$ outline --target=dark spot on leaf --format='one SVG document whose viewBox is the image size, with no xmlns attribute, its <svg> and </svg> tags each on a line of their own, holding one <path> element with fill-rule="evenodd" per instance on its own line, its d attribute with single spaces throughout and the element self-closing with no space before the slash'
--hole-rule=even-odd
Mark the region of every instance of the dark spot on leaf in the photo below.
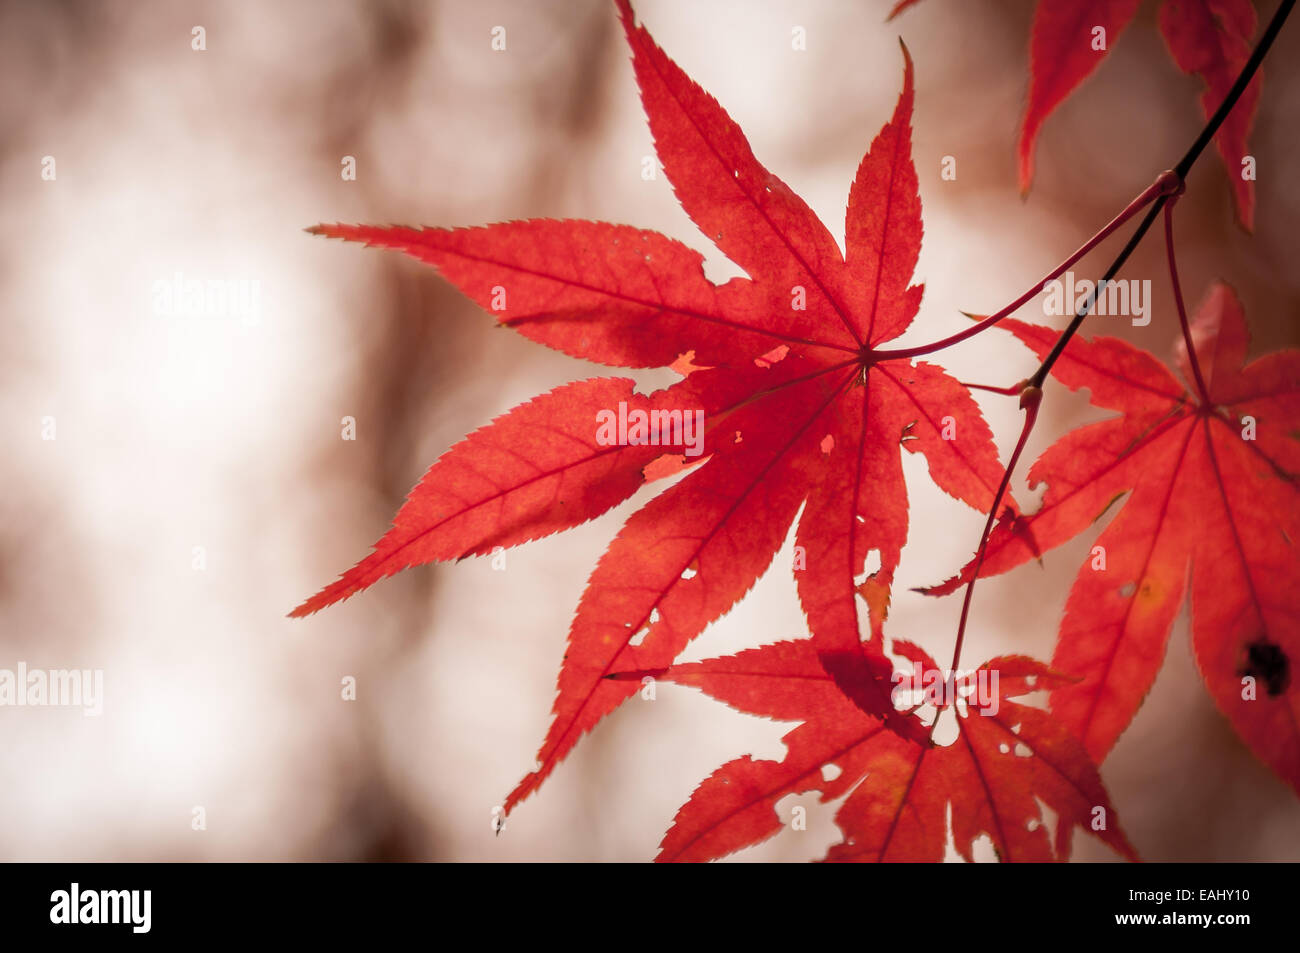
<svg viewBox="0 0 1300 953">
<path fill-rule="evenodd" d="M 1286 691 L 1290 683 L 1290 660 L 1280 646 L 1261 637 L 1246 646 L 1246 664 L 1239 674 L 1254 677 L 1265 685 L 1269 697 L 1275 697 Z"/>
</svg>

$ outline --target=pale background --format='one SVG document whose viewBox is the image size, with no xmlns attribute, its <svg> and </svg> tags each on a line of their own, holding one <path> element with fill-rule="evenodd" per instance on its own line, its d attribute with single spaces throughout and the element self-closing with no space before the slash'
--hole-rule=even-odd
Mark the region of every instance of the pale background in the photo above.
<svg viewBox="0 0 1300 953">
<path fill-rule="evenodd" d="M 744 752 L 780 758 L 783 725 L 740 715 L 690 690 L 662 684 L 656 702 L 631 701 L 594 733 L 494 837 L 490 811 L 534 763 L 572 610 L 604 545 L 645 494 L 583 528 L 510 552 L 504 573 L 483 560 L 412 570 L 305 622 L 284 613 L 366 552 L 424 469 L 460 436 L 543 389 L 603 371 L 499 330 L 430 271 L 409 260 L 303 234 L 316 221 L 465 225 L 535 216 L 596 218 L 660 229 L 707 253 L 712 276 L 734 274 L 678 208 L 666 180 L 642 181 L 641 160 L 652 148 L 612 4 L 601 2 L 238 2 L 0 4 L 0 152 L 3 481 L 0 503 L 0 667 L 104 668 L 107 700 L 100 719 L 67 710 L 0 709 L 0 859 L 648 860 L 678 807 L 715 766 Z M 1201 126 L 1197 83 L 1172 66 L 1147 4 L 1094 78 L 1050 119 L 1040 140 L 1038 178 L 1027 203 L 1017 196 L 1012 149 L 1025 91 L 1030 3 L 927 1 L 886 26 L 887 1 L 646 2 L 637 9 L 659 41 L 744 127 L 758 157 L 802 194 L 840 237 L 848 187 L 860 156 L 892 109 L 901 84 L 900 33 L 916 58 L 915 150 L 926 224 L 919 274 L 928 291 L 910 342 L 934 339 L 1017 296 L 1179 156 Z M 1102 771 L 1132 841 L 1149 860 L 1300 858 L 1300 803 L 1238 743 L 1198 683 L 1182 617 L 1157 687 Z M 1207 152 L 1180 207 L 1181 268 L 1190 300 L 1223 275 L 1242 292 L 1258 351 L 1300 343 L 1300 273 L 1292 267 L 1300 202 L 1294 139 L 1300 23 L 1289 24 L 1270 59 L 1253 144 L 1260 171 L 1257 235 L 1235 229 L 1219 157 Z M 906 455 L 913 516 L 889 629 L 946 655 L 955 629 L 958 600 L 928 601 L 907 588 L 943 579 L 971 553 L 983 519 L 928 485 L 920 460 Z M 972 663 L 1010 649 L 1049 658 L 1068 587 L 1091 544 L 1092 532 L 1014 574 L 980 585 L 966 657 Z M 806 633 L 789 574 L 789 546 L 749 598 L 690 647 L 692 659 Z M 261 320 L 154 315 L 150 288 L 174 274 L 260 281 Z M 942 356 L 964 380 L 1009 384 L 1033 368 L 1027 353 L 992 333 Z M 1123 274 L 1154 281 L 1156 318 L 1147 329 L 1096 319 L 1163 355 L 1176 328 L 1161 245 L 1148 241 Z M 828 808 L 807 797 L 809 830 L 785 833 L 737 859 L 810 860 L 838 838 Z M 1082 398 L 1053 387 L 1029 454 L 1095 414 Z M 1003 448 L 1016 436 L 1014 400 L 981 399 Z M 1111 242 L 1077 271 L 1096 277 L 1119 245 Z M 1111 860 L 1108 850 L 1078 838 L 1078 857 Z M 507 53 L 489 49 L 492 26 L 507 26 Z M 957 157 L 957 181 L 939 180 L 941 156 Z M 357 157 L 358 181 L 340 180 L 341 156 Z M 341 416 L 358 419 L 358 441 L 340 440 Z M 358 678 L 358 701 L 339 700 L 343 676 Z M 192 25 L 206 28 L 206 52 L 190 50 Z M 44 155 L 57 158 L 57 180 L 40 179 Z M 807 51 L 791 50 L 793 26 L 807 30 Z M 191 831 L 191 809 L 205 807 L 207 830 Z M 43 417 L 57 418 L 57 440 L 41 440 Z M 191 569 L 193 546 L 206 548 L 207 570 Z"/>
</svg>

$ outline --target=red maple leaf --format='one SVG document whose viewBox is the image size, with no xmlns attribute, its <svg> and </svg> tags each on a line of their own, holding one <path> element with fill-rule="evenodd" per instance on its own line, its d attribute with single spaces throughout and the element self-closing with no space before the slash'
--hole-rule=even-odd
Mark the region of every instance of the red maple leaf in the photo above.
<svg viewBox="0 0 1300 953">
<path fill-rule="evenodd" d="M 1174 61 L 1183 73 L 1198 75 L 1205 87 L 1200 98 L 1203 113 L 1208 120 L 1223 102 L 1251 52 L 1251 39 L 1257 27 L 1256 14 L 1250 0 L 1164 0 L 1159 12 L 1159 28 Z M 1254 173 L 1248 178 L 1242 164 L 1249 152 L 1248 138 L 1258 106 L 1263 73 L 1260 68 L 1214 137 L 1232 189 L 1238 220 L 1246 231 L 1253 230 L 1255 206 Z"/>
<path fill-rule="evenodd" d="M 981 576 L 1004 572 L 1069 539 L 1098 519 L 1121 495 L 1130 494 L 1085 562 L 1071 591 L 1052 666 L 1083 680 L 1053 691 L 1051 709 L 1083 740 L 1092 758 L 1101 761 L 1134 716 L 1158 673 L 1172 624 L 1191 582 L 1192 641 L 1199 669 L 1215 702 L 1254 753 L 1300 792 L 1300 690 L 1293 667 L 1300 654 L 1300 452 L 1300 350 L 1279 351 L 1246 364 L 1248 333 L 1240 304 L 1228 285 L 1215 284 L 1200 309 L 1191 330 L 1205 391 L 1203 398 L 1184 346 L 1177 353 L 1186 388 L 1154 357 L 1117 338 L 1072 339 L 1051 373 L 1072 390 L 1089 387 L 1092 403 L 1122 415 L 1074 431 L 1049 448 L 1030 469 L 1029 483 L 1049 485 L 1038 512 L 1018 519 L 1018 531 L 1000 525 L 989 539 Z M 1002 323 L 1041 357 L 1056 343 L 1058 331 L 1010 320 Z M 970 577 L 973 561 L 960 576 L 930 591 L 946 593 Z"/>
<path fill-rule="evenodd" d="M 1061 0 L 1046 2 L 1039 1 L 1031 28 L 1029 93 L 1017 148 L 1019 188 L 1026 193 L 1033 180 L 1035 147 L 1039 130 L 1048 116 L 1102 61 L 1138 9 L 1138 0 Z M 1097 49 L 1094 40 L 1103 44 Z M 1098 38 L 1094 30 L 1103 31 Z"/>
<path fill-rule="evenodd" d="M 718 858 L 775 835 L 785 824 L 776 807 L 787 796 L 817 791 L 823 803 L 848 795 L 835 814 L 844 839 L 828 851 L 826 861 L 942 862 L 948 838 L 949 810 L 955 850 L 970 862 L 975 841 L 985 835 L 1003 861 L 1066 860 L 1073 828 L 1081 825 L 1128 859 L 1137 859 L 1120 827 L 1095 767 L 1077 739 L 1046 711 L 1008 700 L 1070 681 L 1034 660 L 1019 655 L 994 659 L 950 687 L 931 707 L 957 719 L 958 735 L 951 745 L 931 747 L 900 737 L 850 703 L 823 670 L 808 639 L 776 643 L 725 658 L 675 666 L 653 675 L 697 688 L 743 712 L 802 723 L 783 737 L 788 752 L 781 762 L 742 757 L 726 763 L 703 781 L 677 814 L 661 845 L 658 861 L 704 861 Z M 893 648 L 931 674 L 938 671 L 932 659 L 916 646 L 896 641 Z M 1058 815 L 1054 848 L 1038 802 Z M 994 685 L 977 708 L 976 682 Z M 648 673 L 630 672 L 618 677 L 636 679 Z"/>
<path fill-rule="evenodd" d="M 927 457 L 930 475 L 944 491 L 982 511 L 990 506 L 1002 472 L 989 430 L 968 391 L 936 365 L 891 356 L 880 346 L 904 332 L 917 312 L 923 287 L 910 284 L 922 234 L 917 178 L 911 159 L 912 63 L 905 50 L 904 88 L 892 118 L 875 138 L 852 183 L 846 219 L 845 254 L 802 199 L 757 161 L 737 124 L 636 25 L 627 0 L 618 3 L 659 158 L 685 211 L 708 238 L 749 275 L 717 287 L 703 276 L 701 255 L 655 232 L 585 221 L 527 221 L 455 230 L 323 225 L 311 231 L 406 252 L 429 264 L 503 323 L 535 341 L 593 361 L 624 367 L 676 366 L 689 375 L 675 386 L 641 398 L 625 378 L 573 383 L 511 411 L 449 450 L 424 476 L 371 554 L 292 614 L 312 613 L 410 565 L 479 554 L 546 535 L 595 517 L 634 493 L 657 457 L 690 453 L 689 435 L 675 433 L 655 446 L 608 444 L 597 431 L 597 414 L 619 410 L 705 415 L 703 463 L 628 519 L 591 576 L 571 628 L 550 730 L 539 753 L 540 766 L 510 794 L 507 811 L 538 786 L 583 735 L 637 689 L 605 676 L 614 671 L 666 667 L 703 628 L 738 601 L 769 566 L 802 505 L 796 540 L 805 557 L 794 576 L 822 662 L 858 704 L 902 734 L 924 740 L 924 728 L 889 705 L 889 672 L 880 634 L 888 591 L 908 529 L 900 444 Z M 861 640 L 858 595 L 871 607 L 872 638 Z M 863 567 L 874 550 L 880 568 L 868 578 Z"/>
<path fill-rule="evenodd" d="M 1019 187 L 1027 193 L 1034 175 L 1034 154 L 1039 131 L 1050 114 L 1097 68 L 1138 10 L 1140 0 L 1039 0 L 1031 28 L 1029 93 L 1017 148 Z M 1162 0 L 1158 17 L 1160 30 L 1174 63 L 1185 73 L 1197 75 L 1206 86 L 1200 100 L 1207 119 L 1218 109 L 1249 56 L 1258 18 L 1249 0 Z M 1261 71 L 1257 73 L 1216 136 L 1217 147 L 1226 167 L 1240 223 L 1248 232 L 1254 228 L 1254 179 L 1243 176 L 1242 162 L 1249 152 L 1247 141 L 1260 96 Z M 897 4 L 889 16 L 897 15 L 916 0 Z"/>
</svg>

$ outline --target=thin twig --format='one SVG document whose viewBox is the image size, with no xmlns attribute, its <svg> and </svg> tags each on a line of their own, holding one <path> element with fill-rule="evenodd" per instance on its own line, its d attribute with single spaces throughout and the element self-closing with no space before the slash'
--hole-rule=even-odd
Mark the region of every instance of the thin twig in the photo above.
<svg viewBox="0 0 1300 953">
<path fill-rule="evenodd" d="M 995 314 L 989 316 L 961 332 L 931 343 L 910 348 L 878 350 L 873 353 L 874 360 L 902 359 L 919 356 L 939 351 L 972 337 L 993 326 L 1042 292 L 1045 285 L 1055 279 L 1146 206 L 1159 198 L 1168 187 L 1161 176 L 1140 194 L 1121 212 L 1036 284 L 1032 286 L 1018 298 Z"/>
<path fill-rule="evenodd" d="M 1168 202 L 1164 209 L 1166 247 L 1172 285 L 1178 315 L 1189 363 L 1192 369 L 1197 389 L 1203 406 L 1210 407 L 1210 400 L 1199 362 L 1188 321 L 1177 270 L 1172 223 L 1176 197 Z"/>
<path fill-rule="evenodd" d="M 1007 491 L 1013 471 L 1036 421 L 1042 394 L 1040 387 L 1027 386 L 1022 390 L 1020 405 L 1025 411 L 1025 418 L 1020 436 L 1009 460 L 988 515 L 981 537 L 972 574 L 966 586 L 950 672 L 955 672 L 960 660 L 975 584 L 985 556 L 988 541 L 998 509 Z"/>
<path fill-rule="evenodd" d="M 973 389 L 982 390 L 995 393 L 1006 396 L 1015 396 L 1020 394 L 1028 382 L 1022 380 L 1016 384 L 1009 386 L 1001 386 L 977 384 L 962 382 L 958 382 L 964 387 L 968 389 Z"/>
</svg>

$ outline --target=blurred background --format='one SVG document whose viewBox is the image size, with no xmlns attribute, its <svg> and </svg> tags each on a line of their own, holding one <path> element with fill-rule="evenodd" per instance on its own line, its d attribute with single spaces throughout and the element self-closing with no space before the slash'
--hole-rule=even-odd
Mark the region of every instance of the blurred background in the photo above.
<svg viewBox="0 0 1300 953">
<path fill-rule="evenodd" d="M 0 858 L 12 860 L 646 860 L 696 783 L 738 754 L 780 758 L 786 725 L 743 716 L 688 689 L 662 684 L 654 703 L 633 699 L 591 735 L 495 837 L 492 810 L 534 762 L 574 606 L 603 547 L 647 492 L 589 525 L 509 552 L 503 572 L 486 559 L 413 569 L 309 620 L 288 621 L 286 612 L 368 551 L 423 470 L 459 437 L 542 390 L 605 371 L 508 334 L 414 260 L 303 234 L 316 221 L 463 225 L 541 216 L 602 219 L 658 229 L 704 251 L 716 280 L 737 273 L 686 219 L 665 180 L 640 174 L 652 147 L 612 4 L 604 1 L 0 2 L 0 198 L 7 226 L 0 235 L 0 421 L 5 437 L 0 515 L 0 667 L 103 669 L 103 715 L 34 707 L 0 709 Z M 915 155 L 924 210 L 924 305 L 906 343 L 936 339 L 1019 295 L 1177 159 L 1200 130 L 1199 83 L 1173 67 L 1147 4 L 1095 75 L 1048 120 L 1039 142 L 1037 182 L 1025 202 L 1015 189 L 1014 143 L 1025 96 L 1031 3 L 928 0 L 886 25 L 891 0 L 769 0 L 697 3 L 644 0 L 637 12 L 663 46 L 743 126 L 759 159 L 796 189 L 841 238 L 844 202 L 859 158 L 891 112 L 901 86 L 900 34 L 916 59 Z M 1280 860 L 1300 857 L 1300 803 L 1236 739 L 1198 682 L 1181 616 L 1154 691 L 1102 770 L 1129 837 L 1147 860 Z M 1292 266 L 1300 204 L 1294 149 L 1300 23 L 1289 23 L 1268 61 L 1252 145 L 1259 164 L 1257 234 L 1235 227 L 1222 163 L 1207 152 L 1179 206 L 1180 267 L 1190 303 L 1221 275 L 1242 294 L 1257 353 L 1300 343 L 1300 272 Z M 929 485 L 920 459 L 904 454 L 913 514 L 889 630 L 945 654 L 955 633 L 959 599 L 930 600 L 907 590 L 948 577 L 973 551 L 983 519 Z M 1065 598 L 1100 526 L 1033 565 L 979 586 L 966 658 L 975 662 L 1010 649 L 1049 659 Z M 688 660 L 807 634 L 789 574 L 792 542 L 748 598 L 690 646 Z M 1177 330 L 1161 244 L 1148 239 L 1123 275 L 1153 280 L 1154 320 L 1145 329 L 1108 317 L 1104 328 L 1165 356 Z M 962 380 L 1009 385 L 1034 368 L 1028 353 L 992 332 L 940 358 Z M 257 283 L 257 309 L 198 314 L 157 303 L 154 286 L 182 278 Z M 735 860 L 813 860 L 839 839 L 828 806 L 807 797 L 808 831 L 786 831 Z M 1027 456 L 1099 413 L 1059 387 L 1051 389 Z M 980 396 L 1001 447 L 1010 448 L 1020 425 L 1014 399 Z M 1113 239 L 1074 270 L 1096 278 L 1119 247 Z M 1110 861 L 1106 848 L 1076 837 L 1076 857 Z M 939 178 L 944 155 L 957 161 L 955 181 Z"/>
</svg>

